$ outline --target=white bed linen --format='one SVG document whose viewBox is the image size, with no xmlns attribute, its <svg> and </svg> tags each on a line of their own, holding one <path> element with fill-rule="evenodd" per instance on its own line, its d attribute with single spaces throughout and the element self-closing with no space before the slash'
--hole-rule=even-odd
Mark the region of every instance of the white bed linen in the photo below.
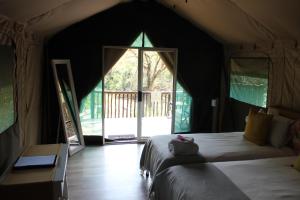
<svg viewBox="0 0 300 200">
<path fill-rule="evenodd" d="M 197 200 L 210 199 L 214 200 L 233 199 L 246 199 L 239 193 L 242 192 L 248 199 L 259 200 L 300 200 L 300 173 L 290 166 L 296 158 L 294 155 L 293 157 L 261 159 L 246 161 L 237 161 L 210 163 L 179 165 L 168 168 L 159 173 L 154 179 L 151 188 L 152 199 L 161 200 Z M 208 170 L 212 165 L 220 171 Z M 235 187 L 232 188 L 232 183 Z"/>
<path fill-rule="evenodd" d="M 279 157 L 295 155 L 295 152 L 290 148 L 286 147 L 278 149 L 271 146 L 259 146 L 244 139 L 243 132 L 230 132 L 228 133 L 210 133 L 188 134 L 184 136 L 192 137 L 199 147 L 199 151 L 198 155 L 190 156 L 175 156 L 169 152 L 168 146 L 168 142 L 172 139 L 176 137 L 176 135 L 171 135 L 155 136 L 149 139 L 145 145 L 142 154 L 140 162 L 140 169 L 149 171 L 152 176 L 166 168 L 175 165 L 188 163 L 211 162 L 258 159 L 263 158 Z"/>
<path fill-rule="evenodd" d="M 293 200 L 300 199 L 300 172 L 294 169 L 291 165 L 295 161 L 297 157 L 293 156 L 294 157 L 277 158 L 261 159 L 257 160 L 245 161 L 226 162 L 214 163 L 214 165 L 220 170 L 251 199 L 260 200 L 283 200 L 281 199 L 289 200 Z"/>
</svg>

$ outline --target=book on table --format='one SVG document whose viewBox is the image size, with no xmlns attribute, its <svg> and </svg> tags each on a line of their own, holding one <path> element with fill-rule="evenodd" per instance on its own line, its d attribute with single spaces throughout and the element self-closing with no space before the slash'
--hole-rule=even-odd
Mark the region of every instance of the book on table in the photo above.
<svg viewBox="0 0 300 200">
<path fill-rule="evenodd" d="M 35 156 L 20 156 L 15 163 L 13 167 L 15 169 L 21 169 L 34 168 L 53 167 L 56 165 L 57 155 L 55 154 L 51 155 Z"/>
</svg>

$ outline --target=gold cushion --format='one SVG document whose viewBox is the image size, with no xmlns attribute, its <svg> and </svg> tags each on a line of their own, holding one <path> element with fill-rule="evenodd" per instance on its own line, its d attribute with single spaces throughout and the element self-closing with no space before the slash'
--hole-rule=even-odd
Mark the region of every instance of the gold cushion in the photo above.
<svg viewBox="0 0 300 200">
<path fill-rule="evenodd" d="M 296 170 L 300 171 L 300 157 L 299 155 L 295 161 L 294 160 L 293 166 Z"/>
<path fill-rule="evenodd" d="M 245 132 L 244 137 L 248 140 L 256 144 L 260 145 L 264 145 L 267 143 L 268 137 L 270 130 L 272 119 L 273 115 L 270 115 L 263 113 L 256 112 L 250 109 L 248 117 L 248 120 L 245 128 Z"/>
</svg>

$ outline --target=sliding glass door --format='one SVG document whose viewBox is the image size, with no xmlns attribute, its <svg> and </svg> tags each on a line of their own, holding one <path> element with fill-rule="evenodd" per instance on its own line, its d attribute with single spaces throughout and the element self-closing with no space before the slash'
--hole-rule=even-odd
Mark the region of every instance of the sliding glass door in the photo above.
<svg viewBox="0 0 300 200">
<path fill-rule="evenodd" d="M 102 95 L 103 105 L 102 107 L 103 111 L 103 136 L 108 139 L 127 140 L 136 139 L 140 141 L 148 137 L 156 135 L 172 134 L 174 125 L 174 101 L 175 97 L 174 93 L 175 89 L 177 49 L 138 48 L 110 47 L 104 47 L 103 56 L 103 91 Z"/>
<path fill-rule="evenodd" d="M 109 140 L 132 140 L 138 137 L 137 131 L 138 103 L 137 99 L 138 95 L 138 49 L 130 48 L 105 48 L 104 59 L 105 66 L 104 69 L 103 106 L 103 120 L 105 136 Z"/>
<path fill-rule="evenodd" d="M 141 85 L 142 97 L 142 104 L 141 108 L 142 112 L 141 117 L 141 133 L 140 137 L 145 138 L 157 135 L 170 134 L 172 131 L 173 108 L 174 88 L 174 77 L 176 77 L 176 50 L 160 49 L 162 50 L 154 49 L 141 50 L 142 56 L 142 65 L 141 69 L 142 77 Z"/>
</svg>

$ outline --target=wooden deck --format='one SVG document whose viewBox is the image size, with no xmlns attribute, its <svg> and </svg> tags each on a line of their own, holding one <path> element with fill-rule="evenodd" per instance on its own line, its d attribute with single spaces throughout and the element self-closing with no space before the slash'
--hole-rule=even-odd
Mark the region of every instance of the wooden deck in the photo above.
<svg viewBox="0 0 300 200">
<path fill-rule="evenodd" d="M 133 135 L 137 136 L 137 118 L 106 118 L 105 121 L 105 136 L 114 135 Z M 165 117 L 146 117 L 142 119 L 142 136 L 151 137 L 150 136 L 171 134 L 171 118 Z M 91 120 L 86 120 L 82 122 L 83 135 L 102 135 L 102 121 L 99 119 L 89 119 Z"/>
</svg>

